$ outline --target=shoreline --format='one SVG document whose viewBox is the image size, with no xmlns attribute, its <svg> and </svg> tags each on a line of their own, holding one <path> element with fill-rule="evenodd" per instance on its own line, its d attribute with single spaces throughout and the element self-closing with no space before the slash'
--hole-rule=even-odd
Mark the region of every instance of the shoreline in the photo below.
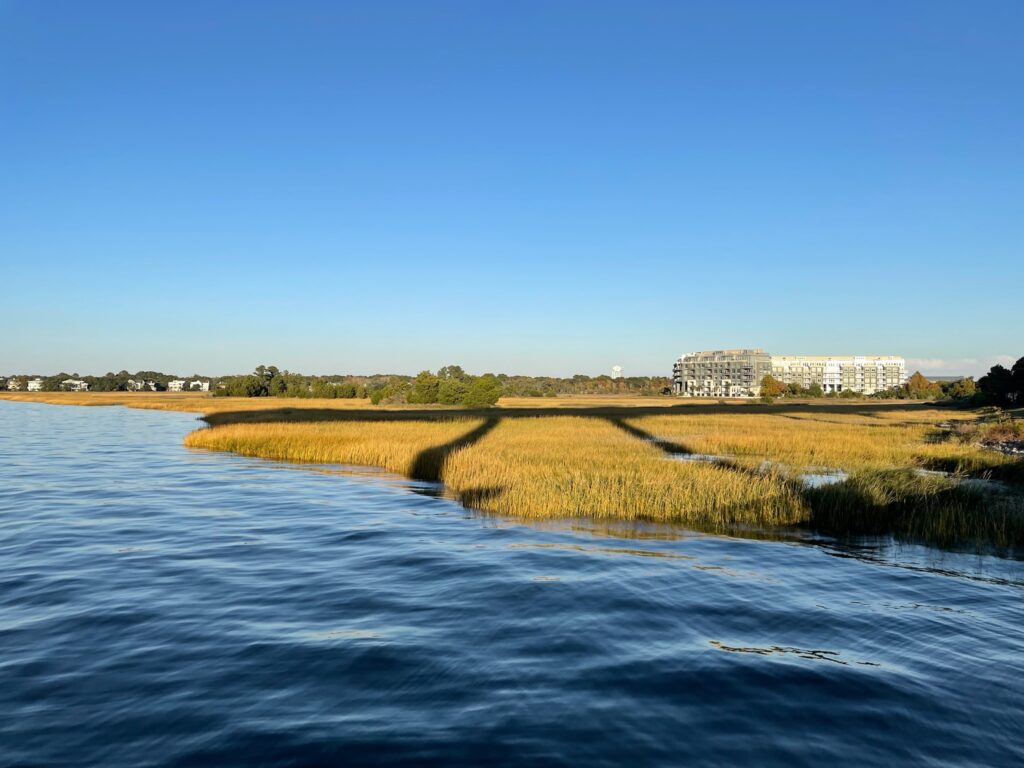
<svg viewBox="0 0 1024 768">
<path fill-rule="evenodd" d="M 1024 544 L 1024 498 L 1019 487 L 997 493 L 969 477 L 1017 478 L 1024 463 L 1018 457 L 952 439 L 956 431 L 942 426 L 975 424 L 981 416 L 978 411 L 939 409 L 928 403 L 883 401 L 679 402 L 675 399 L 576 397 L 563 404 L 515 401 L 486 409 L 410 406 L 371 406 L 365 401 L 228 398 L 160 393 L 0 393 L 0 400 L 65 405 L 110 405 L 196 413 L 206 425 L 183 438 L 186 446 L 293 463 L 372 466 L 412 479 L 444 483 L 445 493 L 472 510 L 515 518 L 639 521 L 676 523 L 714 532 L 745 526 L 801 526 L 829 534 L 888 533 L 940 544 L 960 545 L 974 541 L 1008 547 Z M 830 475 L 827 483 L 806 484 L 806 473 Z M 729 456 L 728 462 L 699 461 L 700 456 Z"/>
</svg>

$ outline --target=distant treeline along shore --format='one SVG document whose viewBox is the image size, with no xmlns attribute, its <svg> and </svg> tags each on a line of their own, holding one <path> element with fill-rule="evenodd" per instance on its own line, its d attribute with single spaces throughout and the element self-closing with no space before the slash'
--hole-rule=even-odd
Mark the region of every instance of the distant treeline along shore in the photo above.
<svg viewBox="0 0 1024 768">
<path fill-rule="evenodd" d="M 577 375 L 570 377 L 535 377 L 501 374 L 471 375 L 458 365 L 445 366 L 434 372 L 424 371 L 415 376 L 388 374 L 311 376 L 280 369 L 275 366 L 260 365 L 252 373 L 219 377 L 198 375 L 184 376 L 154 371 L 108 373 L 102 376 L 85 376 L 64 372 L 47 376 L 32 374 L 0 376 L 0 390 L 49 392 L 62 391 L 210 391 L 216 396 L 249 397 L 340 398 L 368 398 L 376 404 L 389 403 L 468 405 L 492 405 L 500 396 L 549 397 L 580 394 L 660 396 L 671 392 L 671 379 L 667 377 L 622 377 Z"/>
<path fill-rule="evenodd" d="M 479 407 L 495 404 L 501 396 L 541 398 L 574 395 L 607 395 L 672 396 L 671 377 L 647 376 L 624 377 L 575 375 L 571 377 L 536 377 L 501 374 L 471 375 L 458 365 L 444 366 L 435 372 L 424 371 L 415 376 L 378 374 L 366 376 L 352 375 L 310 376 L 260 364 L 252 373 L 219 377 L 197 375 L 182 376 L 153 371 L 108 373 L 102 376 L 85 376 L 64 372 L 48 376 L 20 374 L 0 377 L 0 389 L 15 391 L 173 391 L 210 391 L 215 396 L 309 398 L 366 398 L 375 404 L 437 404 Z M 870 399 L 958 400 L 977 405 L 1018 405 L 1024 402 L 1024 356 L 1010 368 L 996 365 L 976 381 L 970 377 L 933 382 L 917 371 L 904 384 L 871 394 Z M 759 383 L 763 401 L 788 397 L 845 399 L 864 396 L 851 392 L 824 392 L 820 386 L 803 387 L 783 383 L 768 375 Z"/>
</svg>

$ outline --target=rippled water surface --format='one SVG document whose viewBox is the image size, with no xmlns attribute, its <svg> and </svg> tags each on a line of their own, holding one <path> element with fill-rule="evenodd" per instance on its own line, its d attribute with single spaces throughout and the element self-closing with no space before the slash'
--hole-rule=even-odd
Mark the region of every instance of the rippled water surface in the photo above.
<svg viewBox="0 0 1024 768">
<path fill-rule="evenodd" d="M 441 764 L 515 763 L 581 765 L 1024 765 L 1024 567 L 1017 561 L 880 542 L 775 541 L 707 536 L 663 527 L 620 529 L 581 524 L 536 526 L 477 516 L 421 486 L 370 473 L 364 476 L 187 451 L 180 439 L 197 424 L 193 415 L 106 408 L 76 408 L 0 402 L 0 764 L 54 766 Z"/>
</svg>

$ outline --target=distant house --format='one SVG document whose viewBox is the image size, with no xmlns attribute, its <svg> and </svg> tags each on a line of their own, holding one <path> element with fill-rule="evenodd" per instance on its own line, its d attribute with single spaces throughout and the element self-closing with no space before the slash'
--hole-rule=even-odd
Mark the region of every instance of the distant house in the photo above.
<svg viewBox="0 0 1024 768">
<path fill-rule="evenodd" d="M 168 382 L 168 390 L 177 392 L 182 391 L 209 391 L 210 385 L 210 381 L 197 380 L 175 380 Z"/>
<path fill-rule="evenodd" d="M 12 378 L 7 381 L 6 388 L 9 391 L 20 391 L 22 388 L 22 383 L 14 378 Z"/>
<path fill-rule="evenodd" d="M 129 379 L 126 383 L 126 387 L 127 391 L 156 391 L 156 382 L 151 380 L 141 380 Z"/>
<path fill-rule="evenodd" d="M 43 383 L 43 379 L 38 378 L 27 381 L 27 391 L 42 391 Z"/>
<path fill-rule="evenodd" d="M 77 379 L 69 379 L 71 378 L 61 381 L 62 389 L 69 391 L 76 391 L 80 392 L 89 390 L 89 384 L 83 380 Z M 30 389 L 32 383 L 30 381 Z"/>
</svg>

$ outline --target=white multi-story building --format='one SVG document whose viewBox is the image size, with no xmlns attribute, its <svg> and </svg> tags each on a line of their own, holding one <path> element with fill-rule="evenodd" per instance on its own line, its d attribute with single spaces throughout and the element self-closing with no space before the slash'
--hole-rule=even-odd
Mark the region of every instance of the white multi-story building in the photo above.
<svg viewBox="0 0 1024 768">
<path fill-rule="evenodd" d="M 907 378 L 904 358 L 892 356 L 773 356 L 760 349 L 733 349 L 691 353 L 681 356 L 673 366 L 674 390 L 676 394 L 693 397 L 753 397 L 759 395 L 761 383 L 767 374 L 785 384 L 794 384 L 804 389 L 817 385 L 826 393 L 855 392 L 861 394 L 871 394 L 903 385 Z"/>
<path fill-rule="evenodd" d="M 89 391 L 89 384 L 83 380 L 75 379 L 66 379 L 61 382 L 62 389 L 69 391 Z"/>
<path fill-rule="evenodd" d="M 32 391 L 42 391 L 43 383 L 43 379 L 38 378 L 27 381 L 27 390 L 31 392 Z"/>
<path fill-rule="evenodd" d="M 906 381 L 906 367 L 904 358 L 893 356 L 772 356 L 772 377 L 786 384 L 794 383 L 804 388 L 817 384 L 825 393 L 851 391 L 863 394 L 871 394 L 903 385 Z"/>
<path fill-rule="evenodd" d="M 186 382 L 183 380 L 174 379 L 169 381 L 167 385 L 168 391 L 177 392 L 183 391 L 185 386 Z"/>
<path fill-rule="evenodd" d="M 126 383 L 126 387 L 127 391 L 156 391 L 156 383 L 151 380 L 139 380 L 129 379 Z"/>
</svg>

